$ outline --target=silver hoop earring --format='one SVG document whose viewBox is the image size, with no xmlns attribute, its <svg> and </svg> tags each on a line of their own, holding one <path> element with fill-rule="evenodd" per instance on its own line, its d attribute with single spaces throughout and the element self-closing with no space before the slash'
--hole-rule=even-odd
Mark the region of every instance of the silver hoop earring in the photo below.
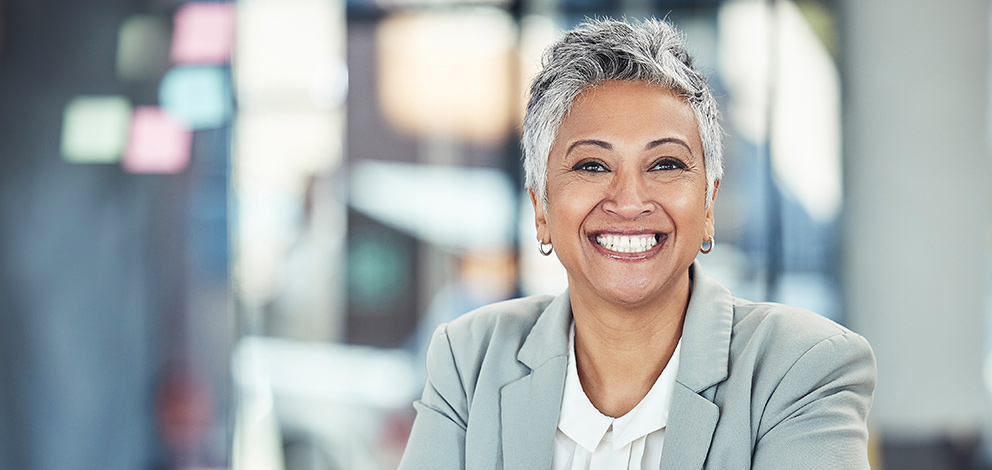
<svg viewBox="0 0 992 470">
<path fill-rule="evenodd" d="M 539 249 L 540 253 L 544 256 L 548 256 L 552 253 L 553 249 L 553 245 L 551 243 L 545 244 L 543 242 L 539 241 Z M 547 250 L 545 250 L 545 247 L 547 247 Z"/>
<path fill-rule="evenodd" d="M 715 239 L 712 235 L 708 241 L 704 241 L 700 249 L 701 254 L 706 254 L 710 253 L 713 249 L 715 245 Z"/>
</svg>

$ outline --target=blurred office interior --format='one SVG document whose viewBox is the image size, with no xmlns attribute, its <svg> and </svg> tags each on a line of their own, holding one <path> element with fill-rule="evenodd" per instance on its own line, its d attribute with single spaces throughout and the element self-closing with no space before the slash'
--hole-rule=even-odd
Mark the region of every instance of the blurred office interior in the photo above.
<svg viewBox="0 0 992 470">
<path fill-rule="evenodd" d="M 538 255 L 529 200 L 521 187 L 519 133 L 527 87 L 545 45 L 587 16 L 667 17 L 680 28 L 719 98 L 726 137 L 726 172 L 716 205 L 717 247 L 700 263 L 741 297 L 800 305 L 865 334 L 876 350 L 879 382 L 870 419 L 873 469 L 992 469 L 991 387 L 992 217 L 990 3 L 982 0 L 726 0 L 242 0 L 235 2 L 164 0 L 0 0 L 0 470 L 114 470 L 155 469 L 316 470 L 396 468 L 414 417 L 411 403 L 423 389 L 425 343 L 435 326 L 483 304 L 520 295 L 561 292 L 566 282 L 558 261 Z"/>
</svg>

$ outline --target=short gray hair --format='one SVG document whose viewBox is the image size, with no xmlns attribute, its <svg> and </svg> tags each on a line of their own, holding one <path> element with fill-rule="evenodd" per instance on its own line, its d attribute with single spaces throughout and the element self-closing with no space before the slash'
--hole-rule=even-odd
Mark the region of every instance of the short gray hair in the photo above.
<svg viewBox="0 0 992 470">
<path fill-rule="evenodd" d="M 722 135 L 716 102 L 704 76 L 693 66 L 692 59 L 686 50 L 683 35 L 666 21 L 651 19 L 632 24 L 610 19 L 592 19 L 583 22 L 545 50 L 542 69 L 532 83 L 523 128 L 525 184 L 547 206 L 546 180 L 548 159 L 559 126 L 579 94 L 601 82 L 615 80 L 648 82 L 670 89 L 682 97 L 695 113 L 704 155 L 704 163 L 707 180 L 706 203 L 708 207 L 712 199 L 715 183 L 723 174 Z"/>
</svg>

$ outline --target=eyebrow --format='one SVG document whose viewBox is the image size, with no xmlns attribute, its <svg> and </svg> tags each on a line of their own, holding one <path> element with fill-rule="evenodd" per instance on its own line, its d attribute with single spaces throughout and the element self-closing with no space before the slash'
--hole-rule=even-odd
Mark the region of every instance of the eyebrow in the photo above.
<svg viewBox="0 0 992 470">
<path fill-rule="evenodd" d="M 645 147 L 646 151 L 665 144 L 674 144 L 682 146 L 692 155 L 692 150 L 688 144 L 681 139 L 674 137 L 667 137 L 649 142 Z M 583 139 L 572 143 L 568 148 L 566 152 L 566 155 L 570 154 L 575 148 L 584 145 L 590 145 L 602 148 L 606 150 L 613 150 L 614 147 L 609 143 L 605 141 L 593 139 Z"/>
<path fill-rule="evenodd" d="M 648 143 L 645 147 L 645 150 L 649 150 L 662 145 L 670 143 L 680 145 L 684 147 L 692 155 L 692 150 L 686 142 L 678 138 L 674 137 L 667 137 L 665 138 L 659 139 Z"/>
<path fill-rule="evenodd" d="M 613 150 L 613 146 L 609 143 L 604 141 L 592 139 L 585 139 L 583 140 L 579 140 L 571 144 L 568 148 L 565 155 L 569 154 L 577 147 L 583 145 L 591 145 L 596 146 L 602 148 L 606 150 Z"/>
</svg>

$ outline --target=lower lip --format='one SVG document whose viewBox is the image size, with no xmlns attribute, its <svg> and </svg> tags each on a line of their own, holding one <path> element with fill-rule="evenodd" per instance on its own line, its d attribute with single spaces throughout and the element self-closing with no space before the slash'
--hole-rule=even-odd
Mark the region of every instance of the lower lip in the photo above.
<svg viewBox="0 0 992 470">
<path fill-rule="evenodd" d="M 650 249 L 642 252 L 632 253 L 626 253 L 613 251 L 606 248 L 597 243 L 595 234 L 589 237 L 592 244 L 598 252 L 608 257 L 615 259 L 627 261 L 638 261 L 647 259 L 655 256 L 663 247 L 667 240 L 667 234 L 660 234 L 657 244 Z"/>
</svg>

